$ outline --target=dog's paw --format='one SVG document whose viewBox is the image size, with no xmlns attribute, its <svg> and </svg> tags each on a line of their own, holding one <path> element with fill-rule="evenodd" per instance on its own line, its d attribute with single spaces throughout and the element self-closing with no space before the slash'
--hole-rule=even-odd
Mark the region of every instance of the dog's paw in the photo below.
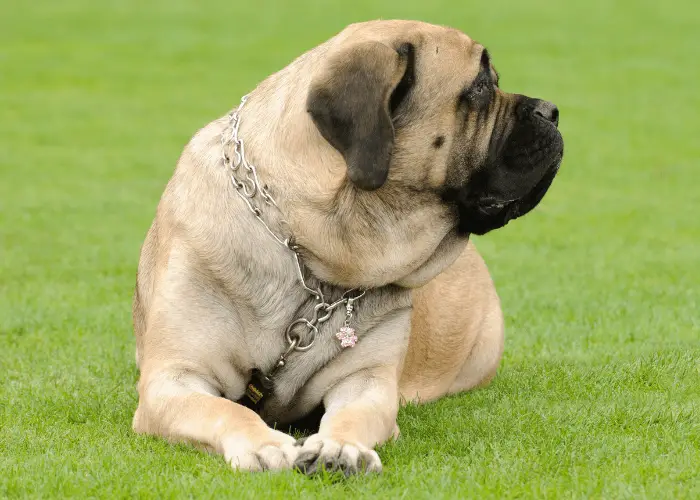
<svg viewBox="0 0 700 500">
<path fill-rule="evenodd" d="M 324 438 L 317 435 L 313 435 L 298 443 L 296 447 L 300 450 L 293 466 L 309 476 L 324 469 L 330 472 L 341 471 L 347 476 L 360 473 L 380 473 L 382 469 L 381 460 L 375 451 L 360 444 L 342 443 L 329 438 Z"/>
<path fill-rule="evenodd" d="M 295 444 L 295 438 L 278 431 L 272 431 L 270 438 L 257 448 L 249 441 L 242 439 L 229 441 L 225 451 L 225 457 L 228 463 L 236 470 L 255 472 L 264 471 L 275 471 L 292 469 L 300 450 Z"/>
<path fill-rule="evenodd" d="M 261 465 L 263 470 L 275 471 L 292 469 L 298 456 L 299 450 L 294 444 L 285 444 L 280 446 L 270 445 L 266 445 L 261 448 L 255 453 Z"/>
</svg>

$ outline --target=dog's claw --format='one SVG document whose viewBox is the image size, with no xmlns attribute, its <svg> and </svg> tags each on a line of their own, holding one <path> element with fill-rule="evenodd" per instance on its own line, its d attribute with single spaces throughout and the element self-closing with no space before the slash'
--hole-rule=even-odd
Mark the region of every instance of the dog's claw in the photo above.
<svg viewBox="0 0 700 500">
<path fill-rule="evenodd" d="M 363 472 L 368 473 L 380 473 L 382 469 L 381 460 L 375 451 L 360 445 L 355 445 L 347 443 L 342 445 L 335 440 L 311 436 L 302 446 L 302 450 L 299 454 L 294 464 L 294 468 L 308 475 L 312 475 L 324 470 L 330 472 L 341 471 L 347 477 Z"/>
</svg>

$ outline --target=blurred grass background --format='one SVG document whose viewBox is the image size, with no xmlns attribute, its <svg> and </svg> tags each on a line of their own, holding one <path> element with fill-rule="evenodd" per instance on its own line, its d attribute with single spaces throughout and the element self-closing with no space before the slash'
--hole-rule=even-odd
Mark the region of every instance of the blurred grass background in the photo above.
<svg viewBox="0 0 700 500">
<path fill-rule="evenodd" d="M 78 0 L 24 2 L 5 0 L 0 7 L 0 496 L 52 497 L 215 496 L 275 498 L 292 495 L 303 497 L 462 498 L 466 497 L 697 498 L 700 494 L 700 214 L 699 159 L 700 8 L 692 1 L 493 2 L 393 0 L 332 3 L 304 0 L 295 2 Z M 457 27 L 489 47 L 505 90 L 550 99 L 559 105 L 566 150 L 562 171 L 542 204 L 532 214 L 476 241 L 494 275 L 507 319 L 506 353 L 500 375 L 491 388 L 401 412 L 402 440 L 379 450 L 387 472 L 381 477 L 338 482 L 328 477 L 310 480 L 294 474 L 248 476 L 232 473 L 220 458 L 130 434 L 130 421 L 136 402 L 130 303 L 139 248 L 162 190 L 186 141 L 198 128 L 229 110 L 259 81 L 352 22 L 376 18 L 418 19 Z"/>
</svg>

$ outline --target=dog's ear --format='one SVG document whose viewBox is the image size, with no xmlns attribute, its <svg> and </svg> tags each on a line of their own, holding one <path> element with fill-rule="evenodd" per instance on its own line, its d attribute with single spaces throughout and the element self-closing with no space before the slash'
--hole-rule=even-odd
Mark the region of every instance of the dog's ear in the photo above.
<svg viewBox="0 0 700 500">
<path fill-rule="evenodd" d="M 391 114 L 408 92 L 413 81 L 413 46 L 406 43 L 395 49 L 378 42 L 363 42 L 332 56 L 326 66 L 312 82 L 307 100 L 307 109 L 322 136 L 344 156 L 350 180 L 361 189 L 372 190 L 379 188 L 386 182 L 394 141 L 394 130 Z"/>
</svg>

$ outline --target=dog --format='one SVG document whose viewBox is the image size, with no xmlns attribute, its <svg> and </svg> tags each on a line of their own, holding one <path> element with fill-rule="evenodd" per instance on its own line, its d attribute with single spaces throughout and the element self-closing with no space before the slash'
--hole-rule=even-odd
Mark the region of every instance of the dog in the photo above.
<svg viewBox="0 0 700 500">
<path fill-rule="evenodd" d="M 503 92 L 489 52 L 459 30 L 413 21 L 374 21 L 352 25 L 260 83 L 231 113 L 206 125 L 189 141 L 163 194 L 141 250 L 133 307 L 139 398 L 132 429 L 221 454 L 233 468 L 249 471 L 295 469 L 311 474 L 323 468 L 350 474 L 381 471 L 383 465 L 373 447 L 399 435 L 396 416 L 402 401 L 425 402 L 487 384 L 496 373 L 503 349 L 504 328 L 500 303 L 488 270 L 468 236 L 488 233 L 535 208 L 559 171 L 564 143 L 558 128 L 558 109 L 551 102 Z M 299 441 L 278 429 L 320 408 L 324 412 L 317 432 Z"/>
</svg>

